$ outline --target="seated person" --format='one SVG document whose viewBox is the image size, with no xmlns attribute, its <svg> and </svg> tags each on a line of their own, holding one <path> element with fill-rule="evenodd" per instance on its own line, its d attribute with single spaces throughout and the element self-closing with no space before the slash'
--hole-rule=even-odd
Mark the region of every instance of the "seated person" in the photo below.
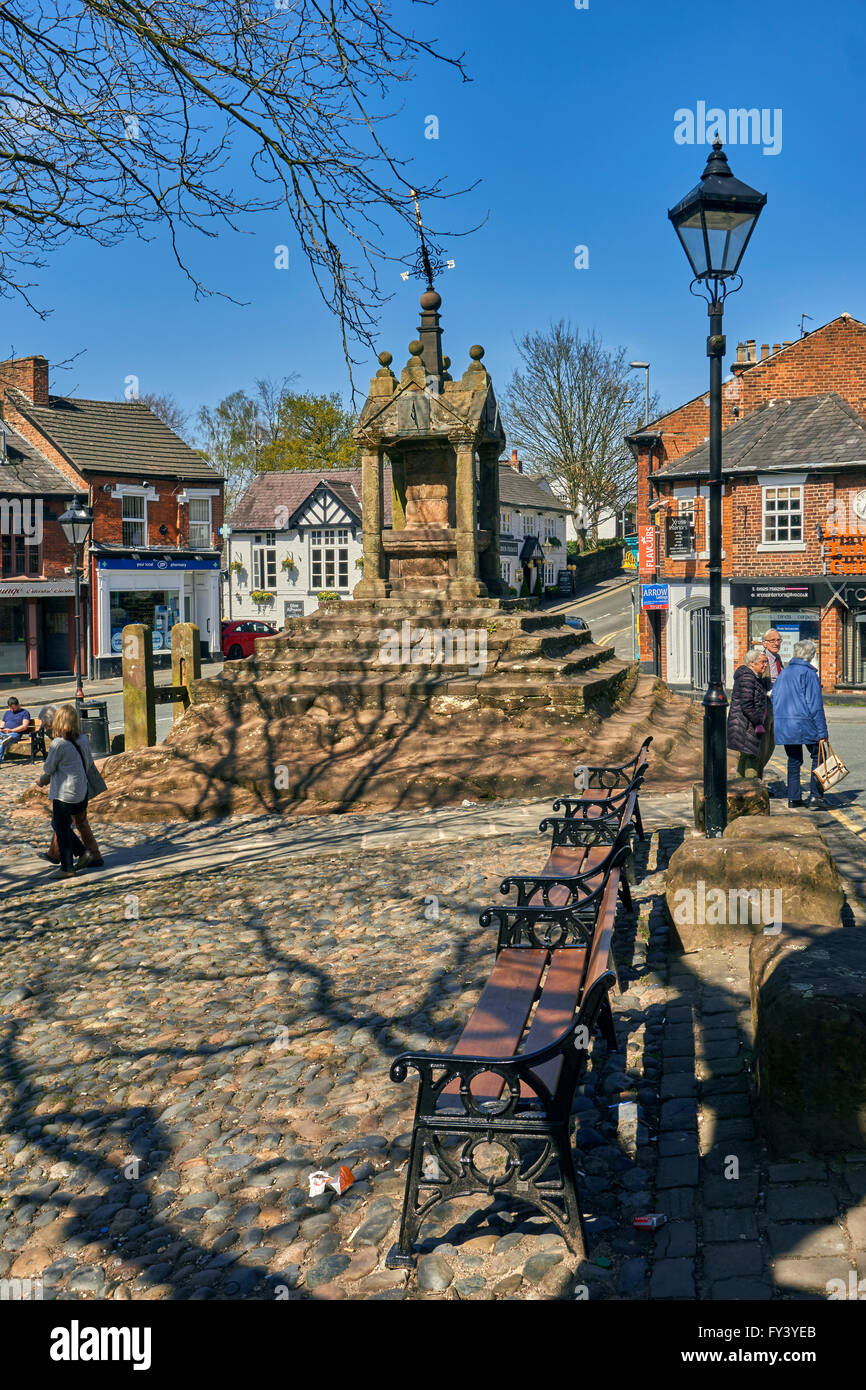
<svg viewBox="0 0 866 1390">
<path fill-rule="evenodd" d="M 33 722 L 29 711 L 21 706 L 17 697 L 10 696 L 7 701 L 7 709 L 0 723 L 0 761 L 1 763 L 10 744 L 17 742 L 31 729 Z"/>
</svg>

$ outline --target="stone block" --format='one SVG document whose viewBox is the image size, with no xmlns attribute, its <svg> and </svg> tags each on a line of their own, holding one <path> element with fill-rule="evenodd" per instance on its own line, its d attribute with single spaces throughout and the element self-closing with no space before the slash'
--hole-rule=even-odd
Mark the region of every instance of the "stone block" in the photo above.
<svg viewBox="0 0 866 1390">
<path fill-rule="evenodd" d="M 824 837 L 810 818 L 790 811 L 778 811 L 771 815 L 755 814 L 740 817 L 728 824 L 723 835 L 724 839 L 783 840 L 799 840 L 804 838 L 826 844 Z"/>
<path fill-rule="evenodd" d="M 770 800 L 768 790 L 758 778 L 745 779 L 734 778 L 727 781 L 727 820 L 729 825 L 737 819 L 746 816 L 769 816 Z M 703 782 L 696 782 L 693 786 L 693 812 L 695 828 L 703 833 L 706 828 Z"/>
<path fill-rule="evenodd" d="M 755 1042 L 758 1114 L 772 1153 L 778 1157 L 839 1152 L 862 1147 L 866 1139 L 866 930 L 855 928 L 812 927 L 787 930 L 777 937 L 756 937 L 749 955 Z"/>
<path fill-rule="evenodd" d="M 694 839 L 686 841 L 673 853 L 666 873 L 665 892 L 668 911 L 683 951 L 714 947 L 732 948 L 749 946 L 754 936 L 763 936 L 766 927 L 821 923 L 838 925 L 844 897 L 838 873 L 824 844 L 781 839 Z"/>
</svg>

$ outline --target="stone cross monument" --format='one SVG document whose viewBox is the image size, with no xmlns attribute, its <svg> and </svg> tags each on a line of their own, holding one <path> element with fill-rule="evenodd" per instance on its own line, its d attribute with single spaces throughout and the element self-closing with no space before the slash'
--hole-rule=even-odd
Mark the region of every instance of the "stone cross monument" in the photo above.
<svg viewBox="0 0 866 1390">
<path fill-rule="evenodd" d="M 355 430 L 362 459 L 363 577 L 354 590 L 354 597 L 362 601 L 390 596 L 438 597 L 462 601 L 502 594 L 499 554 L 499 460 L 506 441 L 490 377 L 482 362 L 484 351 L 479 345 L 469 348 L 470 363 L 459 381 L 449 375 L 450 358 L 442 356 L 439 294 L 430 283 L 422 295 L 419 337 L 409 345 L 409 359 L 398 381 L 391 369 L 392 354 L 383 352 Z M 390 460 L 392 479 L 392 529 L 384 529 L 383 463 Z"/>
</svg>

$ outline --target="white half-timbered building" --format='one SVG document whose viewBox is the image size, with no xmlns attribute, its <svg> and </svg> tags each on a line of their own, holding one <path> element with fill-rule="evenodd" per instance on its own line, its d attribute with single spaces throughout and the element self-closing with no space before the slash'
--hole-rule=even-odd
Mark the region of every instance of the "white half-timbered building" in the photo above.
<svg viewBox="0 0 866 1390">
<path fill-rule="evenodd" d="M 306 616 L 317 608 L 320 593 L 332 593 L 348 599 L 361 576 L 361 469 L 333 470 L 319 472 L 296 470 L 261 474 L 253 480 L 228 520 L 230 534 L 226 537 L 223 617 L 227 619 L 261 618 L 283 627 L 290 617 Z"/>
</svg>

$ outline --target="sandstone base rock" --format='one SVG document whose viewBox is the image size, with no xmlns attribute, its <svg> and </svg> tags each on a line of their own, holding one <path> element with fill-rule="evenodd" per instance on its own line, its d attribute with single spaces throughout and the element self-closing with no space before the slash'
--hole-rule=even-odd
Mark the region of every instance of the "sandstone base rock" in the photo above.
<svg viewBox="0 0 866 1390">
<path fill-rule="evenodd" d="M 755 837 L 730 837 L 712 840 L 692 838 L 673 853 L 665 877 L 666 904 L 683 951 L 720 946 L 748 946 L 754 936 L 793 924 L 838 925 L 844 898 L 838 872 L 824 843 L 817 836 L 806 843 L 802 837 L 774 836 L 770 817 L 765 817 L 766 829 Z"/>
<path fill-rule="evenodd" d="M 769 1145 L 777 1156 L 822 1152 L 839 1154 L 866 1145 L 866 928 L 806 926 L 788 929 L 778 937 L 756 936 L 750 950 L 751 997 L 755 1032 L 756 1075 L 760 1119 Z"/>
<path fill-rule="evenodd" d="M 727 784 L 727 816 L 728 824 L 732 824 L 739 818 L 747 816 L 769 816 L 770 806 L 769 794 L 765 785 L 758 778 L 746 779 L 729 777 Z M 704 788 L 702 782 L 696 782 L 693 787 L 693 811 L 695 828 L 703 833 L 706 828 Z"/>
</svg>

